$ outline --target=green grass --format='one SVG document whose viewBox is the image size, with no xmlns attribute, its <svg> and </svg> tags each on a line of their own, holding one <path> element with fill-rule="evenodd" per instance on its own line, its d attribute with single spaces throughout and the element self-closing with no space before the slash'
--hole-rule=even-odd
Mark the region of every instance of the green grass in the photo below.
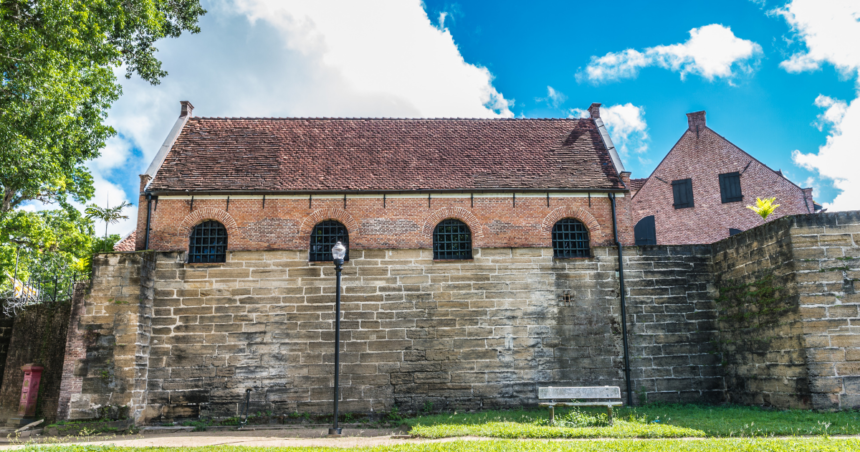
<svg viewBox="0 0 860 452">
<path fill-rule="evenodd" d="M 417 436 L 431 438 L 462 436 L 484 436 L 502 438 L 587 438 L 602 437 L 625 438 L 631 437 L 654 438 L 685 437 L 742 437 L 820 435 L 860 435 L 860 413 L 853 411 L 833 413 L 821 413 L 797 410 L 789 411 L 764 410 L 759 408 L 738 406 L 652 405 L 643 407 L 617 409 L 614 427 L 608 427 L 604 408 L 556 409 L 556 425 L 549 425 L 548 409 L 536 410 L 488 411 L 476 413 L 446 414 L 416 417 L 403 421 L 412 427 L 411 433 Z"/>
<path fill-rule="evenodd" d="M 275 448 L 232 446 L 222 445 L 181 449 L 190 452 L 456 452 L 596 452 L 600 451 L 619 452 L 727 452 L 731 451 L 748 452 L 845 452 L 860 451 L 860 440 L 854 439 L 802 438 L 792 439 L 733 438 L 727 439 L 681 440 L 634 440 L 578 441 L 563 442 L 555 441 L 458 441 L 439 443 L 417 443 L 367 448 Z M 180 449 L 165 447 L 136 448 L 105 446 L 74 445 L 42 447 L 29 446 L 23 450 L 31 452 L 174 452 Z"/>
</svg>

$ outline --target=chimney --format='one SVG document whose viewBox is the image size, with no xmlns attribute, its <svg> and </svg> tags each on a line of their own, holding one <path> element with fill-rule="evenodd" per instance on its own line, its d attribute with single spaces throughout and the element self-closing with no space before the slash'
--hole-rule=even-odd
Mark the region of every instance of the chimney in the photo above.
<svg viewBox="0 0 860 452">
<path fill-rule="evenodd" d="M 596 119 L 600 118 L 600 108 L 601 104 L 599 103 L 592 103 L 588 110 L 592 119 Z"/>
<path fill-rule="evenodd" d="M 699 111 L 697 112 L 689 113 L 687 114 L 689 130 L 696 132 L 706 127 L 706 111 Z"/>
<path fill-rule="evenodd" d="M 150 175 L 146 174 L 141 174 L 140 176 L 139 174 L 140 182 L 139 189 L 139 193 L 143 193 L 146 186 L 152 178 Z"/>
<path fill-rule="evenodd" d="M 191 101 L 180 101 L 181 105 L 181 112 L 180 117 L 184 117 L 186 116 L 191 117 L 193 116 L 192 111 L 193 113 L 194 106 L 189 102 Z"/>
</svg>

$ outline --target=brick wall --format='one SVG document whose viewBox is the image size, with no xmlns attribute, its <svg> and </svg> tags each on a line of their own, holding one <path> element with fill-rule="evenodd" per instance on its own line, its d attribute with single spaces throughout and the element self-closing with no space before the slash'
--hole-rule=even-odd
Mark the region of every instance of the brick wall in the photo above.
<svg viewBox="0 0 860 452">
<path fill-rule="evenodd" d="M 232 196 L 228 203 L 227 196 L 195 196 L 193 203 L 191 198 L 161 197 L 152 205 L 150 249 L 161 251 L 187 250 L 191 228 L 205 220 L 214 219 L 225 225 L 229 233 L 228 246 L 230 250 L 307 250 L 310 234 L 315 225 L 323 220 L 334 219 L 344 224 L 350 233 L 350 249 L 432 249 L 432 233 L 437 223 L 445 219 L 456 218 L 466 223 L 472 232 L 474 248 L 516 247 L 551 247 L 551 231 L 555 222 L 563 218 L 576 218 L 587 226 L 593 247 L 614 244 L 610 203 L 606 194 L 594 192 L 589 199 L 588 193 L 552 194 L 548 200 L 546 194 L 532 193 L 471 194 L 421 196 L 381 195 L 348 195 L 345 202 L 343 196 L 267 196 L 264 208 L 262 195 Z M 623 243 L 632 243 L 629 197 L 617 198 L 619 235 Z M 143 249 L 146 211 L 146 203 L 143 199 L 138 224 L 137 249 Z"/>
<path fill-rule="evenodd" d="M 774 213 L 771 220 L 782 216 L 811 213 L 813 208 L 811 188 L 806 194 L 802 189 L 755 159 L 709 128 L 703 126 L 704 111 L 698 129 L 688 129 L 633 198 L 633 225 L 650 214 L 655 217 L 657 244 L 697 244 L 712 243 L 728 237 L 730 227 L 744 231 L 764 224 L 764 220 L 744 206 L 754 205 L 757 197 L 765 198 L 776 197 L 776 202 L 781 205 Z M 722 203 L 718 174 L 741 172 L 740 182 L 744 198 L 741 202 Z M 675 209 L 671 181 L 691 178 L 694 197 L 694 207 Z"/>
<path fill-rule="evenodd" d="M 594 259 L 553 260 L 550 248 L 478 249 L 472 262 L 434 262 L 430 250 L 354 250 L 344 269 L 342 340 L 342 409 L 355 412 L 384 411 L 396 405 L 404 410 L 416 410 L 429 401 L 437 409 L 481 409 L 535 404 L 538 385 L 624 385 L 617 260 L 614 248 L 594 248 Z M 152 310 L 147 370 L 138 366 L 136 376 L 146 379 L 145 410 L 129 397 L 130 377 L 116 378 L 131 367 L 113 329 L 136 325 L 119 321 L 132 307 L 111 302 L 109 293 L 133 295 L 126 284 L 134 279 L 117 276 L 141 254 L 114 255 L 96 262 L 100 267 L 81 323 L 99 334 L 88 346 L 81 394 L 72 398 L 71 418 L 86 418 L 105 403 L 134 403 L 139 422 L 202 416 L 235 416 L 244 405 L 245 388 L 254 388 L 251 410 L 325 413 L 331 409 L 334 275 L 332 264 L 308 264 L 304 251 L 233 251 L 224 264 L 184 264 L 182 253 L 156 253 L 153 296 L 133 312 Z M 640 292 L 631 298 L 630 322 L 638 385 L 647 387 L 649 400 L 719 399 L 720 384 L 713 381 L 714 363 L 709 360 L 705 321 L 711 308 L 700 304 L 702 257 L 700 248 L 682 248 L 639 256 L 635 248 L 628 249 L 629 285 Z M 682 284 L 691 295 L 676 295 L 672 284 Z M 105 371 L 113 377 L 108 383 L 100 377 Z"/>
<path fill-rule="evenodd" d="M 17 412 L 20 399 L 24 375 L 20 368 L 25 364 L 34 363 L 44 367 L 40 382 L 37 406 L 37 416 L 52 420 L 56 419 L 58 401 L 63 374 L 62 365 L 65 347 L 64 342 L 67 330 L 70 308 L 70 303 L 58 303 L 42 306 L 30 306 L 15 317 L 4 369 L 4 373 L 0 390 L 0 404 L 6 416 Z"/>
</svg>

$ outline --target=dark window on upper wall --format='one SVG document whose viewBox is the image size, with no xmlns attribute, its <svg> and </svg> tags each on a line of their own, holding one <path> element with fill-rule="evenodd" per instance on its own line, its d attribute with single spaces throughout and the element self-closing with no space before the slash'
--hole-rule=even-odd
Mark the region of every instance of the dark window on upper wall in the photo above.
<svg viewBox="0 0 860 452">
<path fill-rule="evenodd" d="M 739 229 L 731 228 L 729 230 L 730 236 L 733 236 L 739 234 L 744 231 Z"/>
<path fill-rule="evenodd" d="M 349 241 L 348 232 L 344 225 L 337 221 L 331 220 L 326 220 L 316 225 L 313 230 L 310 239 L 310 245 L 309 260 L 312 262 L 333 262 L 332 249 L 339 240 L 347 249 L 345 260 L 349 261 Z"/>
<path fill-rule="evenodd" d="M 552 242 L 555 258 L 575 258 L 590 257 L 590 247 L 588 231 L 582 222 L 574 219 L 567 218 L 557 221 L 552 230 Z"/>
<path fill-rule="evenodd" d="M 227 238 L 228 238 L 226 228 L 219 222 L 210 220 L 199 224 L 193 228 L 190 239 L 189 254 L 188 263 L 220 263 L 225 262 L 226 258 Z"/>
<path fill-rule="evenodd" d="M 692 179 L 684 179 L 682 180 L 676 180 L 672 182 L 674 201 L 674 207 L 677 209 L 694 207 L 692 184 Z"/>
<path fill-rule="evenodd" d="M 731 173 L 719 174 L 719 180 L 721 193 L 722 203 L 738 202 L 743 200 L 740 181 L 740 173 L 736 172 Z"/>
<path fill-rule="evenodd" d="M 433 234 L 434 260 L 465 260 L 472 259 L 472 243 L 470 230 L 466 224 L 461 221 L 454 219 L 446 219 L 436 226 Z"/>
</svg>

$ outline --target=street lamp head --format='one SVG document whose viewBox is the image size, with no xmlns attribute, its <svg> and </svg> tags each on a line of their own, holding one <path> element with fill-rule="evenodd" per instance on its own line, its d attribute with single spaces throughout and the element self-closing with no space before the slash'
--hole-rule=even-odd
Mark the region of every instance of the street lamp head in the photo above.
<svg viewBox="0 0 860 452">
<path fill-rule="evenodd" d="M 345 257 L 346 252 L 346 248 L 339 240 L 332 249 L 332 256 L 335 261 L 343 261 Z"/>
</svg>

